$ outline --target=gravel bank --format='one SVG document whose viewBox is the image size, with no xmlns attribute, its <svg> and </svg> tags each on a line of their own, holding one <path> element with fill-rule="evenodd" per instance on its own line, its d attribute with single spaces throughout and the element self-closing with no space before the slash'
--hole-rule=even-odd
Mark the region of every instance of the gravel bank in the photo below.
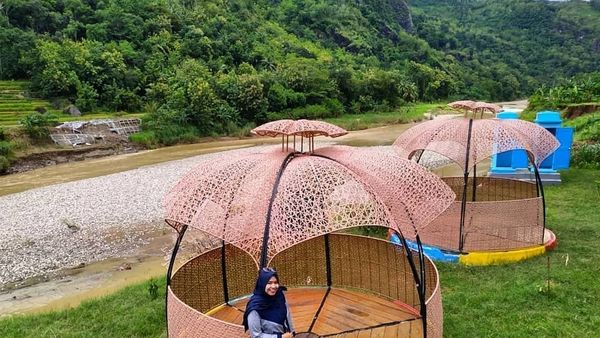
<svg viewBox="0 0 600 338">
<path fill-rule="evenodd" d="M 144 243 L 144 233 L 168 227 L 163 221 L 164 210 L 161 204 L 163 196 L 174 184 L 202 158 L 207 160 L 214 154 L 198 156 L 104 176 L 29 190 L 21 193 L 0 197 L 0 290 L 2 285 L 58 270 L 108 258 L 125 256 Z"/>
</svg>

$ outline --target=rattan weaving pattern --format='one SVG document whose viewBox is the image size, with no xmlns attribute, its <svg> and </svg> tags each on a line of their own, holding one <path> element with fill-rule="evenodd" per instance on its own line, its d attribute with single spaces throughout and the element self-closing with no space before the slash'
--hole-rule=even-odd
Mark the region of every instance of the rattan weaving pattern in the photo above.
<svg viewBox="0 0 600 338">
<path fill-rule="evenodd" d="M 428 275 L 427 280 L 429 284 L 427 284 L 427 289 L 429 297 L 426 303 L 427 305 L 427 333 L 429 338 L 439 338 L 443 337 L 443 313 L 442 298 L 437 269 L 434 264 L 428 261 L 428 266 L 426 270 Z M 430 284 L 433 284 L 430 292 Z M 432 278 L 433 273 L 436 278 Z"/>
<path fill-rule="evenodd" d="M 315 153 L 330 156 L 333 160 L 313 155 L 296 155 L 283 171 L 272 206 L 267 258 L 272 258 L 279 252 L 299 242 L 327 233 L 345 228 L 366 225 L 378 225 L 390 227 L 396 230 L 411 231 L 423 227 L 445 209 L 454 200 L 454 194 L 439 178 L 416 164 L 401 158 L 389 148 L 379 147 L 371 148 L 331 147 L 320 149 Z M 165 198 L 168 223 L 178 229 L 182 223 L 222 239 L 246 251 L 258 262 L 261 253 L 263 233 L 267 217 L 271 195 L 279 171 L 288 153 L 281 152 L 276 148 L 267 151 L 239 153 L 237 157 L 230 153 L 212 157 L 209 163 L 203 162 L 181 180 Z"/>
<path fill-rule="evenodd" d="M 464 251 L 503 250 L 508 250 L 528 247 L 543 244 L 543 219 L 541 198 L 534 198 L 525 200 L 511 201 L 481 202 L 472 202 L 467 204 L 466 221 L 463 235 L 465 239 L 464 246 Z"/>
<path fill-rule="evenodd" d="M 459 165 L 465 171 L 470 171 L 472 166 L 494 154 L 516 149 L 524 149 L 533 155 L 535 164 L 539 165 L 544 159 L 558 148 L 559 144 L 556 138 L 548 131 L 542 127 L 530 122 L 519 120 L 505 120 L 495 119 L 473 120 L 469 153 L 467 159 L 467 150 L 469 123 L 469 119 L 462 118 L 444 119 L 433 120 L 418 124 L 401 134 L 393 144 L 404 158 L 409 158 L 418 150 L 426 150 L 435 152 L 449 158 Z"/>
<path fill-rule="evenodd" d="M 229 298 L 234 299 L 248 294 L 249 290 L 253 290 L 256 279 L 257 266 L 255 262 L 247 253 L 236 247 L 227 243 L 226 248 L 227 283 Z"/>
<path fill-rule="evenodd" d="M 535 183 L 511 179 L 488 177 L 477 177 L 475 187 L 475 195 L 473 193 L 473 178 L 470 176 L 466 184 L 467 190 L 466 194 L 468 202 L 479 201 L 501 201 L 527 199 L 537 197 L 537 188 Z M 457 201 L 461 201 L 464 189 L 464 177 L 443 177 L 442 180 L 455 192 Z M 473 196 L 475 196 L 475 200 L 473 200 Z"/>
<path fill-rule="evenodd" d="M 359 175 L 361 179 L 373 189 L 389 209 L 391 214 L 403 233 L 412 233 L 425 227 L 448 207 L 455 194 L 444 184 L 440 185 L 439 179 L 436 175 L 424 170 L 418 165 L 411 162 L 407 163 L 395 153 L 391 147 L 352 148 L 352 151 L 348 151 L 348 147 L 338 147 L 319 148 L 316 153 L 330 157 L 341 163 Z"/>
<path fill-rule="evenodd" d="M 365 225 L 376 224 L 397 229 L 384 204 L 378 199 L 376 195 L 365 186 L 358 177 L 345 167 L 333 161 L 313 156 L 302 156 L 290 162 L 280 182 L 279 189 L 272 210 L 268 257 L 272 258 L 275 254 L 299 242 L 338 230 Z"/>
<path fill-rule="evenodd" d="M 543 214 L 541 197 L 525 199 L 483 202 L 467 202 L 466 211 L 465 227 L 463 232 L 464 240 L 463 250 L 467 252 L 472 251 L 503 250 L 518 249 L 543 244 Z M 459 251 L 459 236 L 461 201 L 455 201 L 451 206 L 420 233 L 421 240 L 425 243 L 448 250 Z M 406 238 L 415 239 L 410 234 Z"/>
<path fill-rule="evenodd" d="M 321 236 L 300 243 L 289 248 L 276 255 L 271 262 L 270 266 L 276 268 L 283 281 L 286 286 L 291 287 L 318 286 L 327 286 L 327 278 L 325 248 L 325 237 Z"/>
<path fill-rule="evenodd" d="M 171 283 L 171 291 L 181 300 L 194 309 L 204 313 L 218 304 L 223 304 L 223 286 L 221 282 L 222 278 L 221 255 L 221 249 L 217 248 L 200 255 L 201 259 L 196 258 L 189 261 L 185 264 L 172 276 Z"/>
<path fill-rule="evenodd" d="M 416 290 L 414 277 L 402 248 L 392 245 L 387 242 L 359 236 L 337 235 L 339 236 L 330 236 L 332 282 L 334 287 L 361 289 L 378 295 L 389 300 L 398 300 L 415 308 L 420 308 L 419 298 Z M 437 279 L 436 275 L 433 280 Z"/>
<path fill-rule="evenodd" d="M 167 212 L 166 221 L 177 229 L 180 224 L 187 224 L 195 228 L 226 241 L 248 252 L 258 260 L 269 201 L 278 170 L 287 154 L 270 148 L 269 151 L 253 153 L 237 153 L 231 152 L 218 156 L 212 157 L 210 163 L 202 162 L 178 183 L 165 198 Z"/>
<path fill-rule="evenodd" d="M 475 104 L 475 101 L 469 100 L 458 100 L 460 101 L 455 101 L 448 104 L 450 107 L 458 109 L 463 109 L 468 110 L 473 109 L 473 105 Z"/>
<path fill-rule="evenodd" d="M 247 334 L 243 331 L 243 326 L 229 323 L 212 318 L 188 306 L 174 295 L 170 288 L 168 288 L 167 309 L 168 331 L 169 337 L 187 337 L 220 338 L 225 337 L 232 338 L 241 337 L 248 338 Z"/>
</svg>

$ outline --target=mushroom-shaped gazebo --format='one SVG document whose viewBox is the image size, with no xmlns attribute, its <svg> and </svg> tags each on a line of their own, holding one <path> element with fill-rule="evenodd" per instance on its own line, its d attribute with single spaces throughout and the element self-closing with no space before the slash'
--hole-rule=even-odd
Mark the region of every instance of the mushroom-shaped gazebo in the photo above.
<svg viewBox="0 0 600 338">
<path fill-rule="evenodd" d="M 558 147 L 558 140 L 544 128 L 526 121 L 492 119 L 478 120 L 458 118 L 433 120 L 416 125 L 399 136 L 393 145 L 404 158 L 419 160 L 425 152 L 431 152 L 448 159 L 458 165 L 463 173 L 463 177 L 443 177 L 444 181 L 455 191 L 458 200 L 420 234 L 423 244 L 445 250 L 437 252 L 442 258 L 446 258 L 445 251 L 467 255 L 449 254 L 448 260 L 458 259 L 467 264 L 485 264 L 501 262 L 504 251 L 523 251 L 511 255 L 509 260 L 517 260 L 541 253 L 554 244 L 555 237 L 545 226 L 545 203 L 542 183 L 537 169 L 539 164 Z M 528 155 L 535 183 L 509 179 L 476 176 L 476 165 L 492 155 L 515 149 L 524 149 Z M 407 239 L 412 235 L 407 233 Z"/>
<path fill-rule="evenodd" d="M 296 136 L 300 136 L 300 152 L 304 152 L 304 138 L 307 138 L 309 152 L 314 151 L 314 136 L 326 136 L 334 138 L 345 135 L 348 133 L 345 129 L 323 121 L 299 119 L 301 120 L 282 119 L 266 123 L 251 130 L 251 133 L 261 136 L 282 137 L 282 151 L 289 151 L 289 137 L 293 136 L 293 149 L 295 152 L 296 140 Z"/>
<path fill-rule="evenodd" d="M 501 107 L 495 104 L 481 101 L 463 100 L 455 101 L 448 104 L 450 107 L 461 110 L 465 110 L 465 118 L 468 112 L 473 112 L 473 118 L 475 118 L 477 113 L 481 113 L 480 117 L 483 118 L 483 112 L 489 112 L 495 115 L 496 114 L 501 111 Z"/>
<path fill-rule="evenodd" d="M 289 290 L 287 296 L 297 331 L 316 336 L 354 337 L 362 334 L 381 337 L 442 337 L 441 292 L 436 268 L 423 253 L 379 239 L 348 234 L 345 229 L 366 225 L 387 227 L 401 233 L 419 231 L 444 211 L 454 201 L 454 193 L 436 176 L 415 163 L 402 159 L 390 148 L 326 147 L 309 153 L 285 152 L 272 147 L 249 151 L 223 153 L 202 162 L 182 179 L 165 198 L 167 212 L 166 221 L 179 233 L 167 275 L 167 317 L 169 336 L 228 337 L 247 337 L 241 324 L 244 309 L 259 269 L 268 266 L 275 267 Z M 202 253 L 183 264 L 176 272 L 172 273 L 178 249 L 186 231 L 196 230 L 221 239 L 221 247 Z"/>
</svg>

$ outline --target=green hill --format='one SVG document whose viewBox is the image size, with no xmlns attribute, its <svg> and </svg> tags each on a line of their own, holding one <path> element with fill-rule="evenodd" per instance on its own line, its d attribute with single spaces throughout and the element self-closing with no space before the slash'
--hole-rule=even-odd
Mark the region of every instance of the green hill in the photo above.
<svg viewBox="0 0 600 338">
<path fill-rule="evenodd" d="M 525 0 L 494 1 L 490 0 L 363 0 L 359 1 L 319 0 L 260 0 L 251 2 L 240 0 L 188 0 L 24 1 L 4 2 L 0 14 L 0 45 L 0 79 L 31 79 L 31 89 L 44 97 L 66 97 L 83 111 L 149 111 L 146 127 L 152 129 L 190 127 L 189 132 L 206 135 L 221 133 L 236 127 L 282 117 L 325 118 L 351 113 L 392 110 L 413 101 L 435 101 L 467 98 L 497 101 L 525 97 L 542 85 L 555 85 L 572 76 L 600 69 L 600 31 L 597 1 L 557 3 Z"/>
<path fill-rule="evenodd" d="M 576 75 L 600 70 L 600 6 L 598 1 L 590 2 L 577 1 L 557 2 L 516 0 L 495 1 L 491 0 L 411 0 L 416 31 L 418 36 L 428 41 L 431 46 L 457 58 L 469 69 L 478 70 L 479 74 L 491 79 L 503 77 L 501 91 L 508 92 L 520 85 L 522 95 L 528 95 L 539 86 L 559 84 Z M 520 74 L 513 77 L 505 75 L 507 69 L 511 69 Z M 488 69 L 481 69 L 480 64 Z M 483 82 L 484 87 L 490 84 Z"/>
</svg>

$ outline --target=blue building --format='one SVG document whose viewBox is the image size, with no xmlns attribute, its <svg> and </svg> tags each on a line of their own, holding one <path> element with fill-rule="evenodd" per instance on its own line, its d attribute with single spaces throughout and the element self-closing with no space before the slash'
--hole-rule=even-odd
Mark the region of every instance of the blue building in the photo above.
<svg viewBox="0 0 600 338">
<path fill-rule="evenodd" d="M 570 160 L 570 154 L 573 141 L 573 127 L 562 127 L 562 120 L 559 112 L 551 111 L 543 111 L 537 113 L 535 123 L 545 128 L 558 139 L 560 146 L 555 152 L 551 154 L 540 164 L 539 169 L 541 180 L 545 183 L 561 183 L 559 170 L 569 168 Z M 532 174 L 528 169 L 528 159 L 525 150 L 513 150 L 493 155 L 491 162 L 491 168 L 488 176 L 518 179 L 533 180 Z M 504 119 L 518 119 L 518 113 L 508 111 L 497 114 L 497 118 Z"/>
<path fill-rule="evenodd" d="M 574 132 L 572 127 L 562 127 L 562 120 L 559 112 L 551 111 L 543 111 L 537 113 L 535 123 L 543 127 L 553 134 L 557 138 L 560 143 L 560 147 L 555 152 L 551 154 L 540 164 L 539 169 L 540 173 L 557 173 L 557 170 L 564 169 L 568 169 L 570 164 L 570 154 L 573 141 Z"/>
</svg>

